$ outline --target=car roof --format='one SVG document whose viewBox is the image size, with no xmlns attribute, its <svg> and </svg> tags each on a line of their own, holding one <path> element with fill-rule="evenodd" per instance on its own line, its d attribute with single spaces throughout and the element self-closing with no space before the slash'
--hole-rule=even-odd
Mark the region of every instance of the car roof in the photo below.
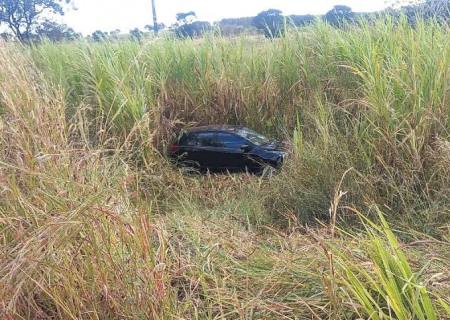
<svg viewBox="0 0 450 320">
<path fill-rule="evenodd" d="M 225 125 L 210 125 L 208 126 L 204 126 L 196 127 L 185 130 L 185 132 L 190 133 L 213 132 L 227 132 L 234 133 L 240 130 L 246 129 L 248 129 L 243 126 Z"/>
</svg>

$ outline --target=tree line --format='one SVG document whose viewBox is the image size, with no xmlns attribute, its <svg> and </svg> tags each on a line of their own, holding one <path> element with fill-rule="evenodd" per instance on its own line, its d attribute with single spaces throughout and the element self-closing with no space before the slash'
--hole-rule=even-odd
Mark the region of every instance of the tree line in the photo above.
<svg viewBox="0 0 450 320">
<path fill-rule="evenodd" d="M 320 19 L 335 27 L 341 28 L 355 24 L 362 20 L 369 21 L 383 15 L 388 15 L 395 19 L 399 19 L 401 16 L 405 16 L 410 24 L 414 26 L 419 19 L 434 19 L 439 22 L 447 24 L 450 23 L 450 0 L 427 0 L 427 1 L 409 5 L 396 8 L 389 7 L 389 8 L 380 12 L 366 13 L 355 13 L 349 6 L 341 5 L 336 5 L 329 11 L 325 15 L 317 17 L 311 15 L 295 16 L 297 15 L 284 16 L 280 10 L 275 9 L 271 9 L 261 12 L 251 20 L 252 25 L 261 33 L 262 33 L 268 38 L 278 37 L 282 35 L 288 27 L 292 26 L 297 27 L 305 26 L 319 19 Z"/>
<path fill-rule="evenodd" d="M 212 30 L 219 30 L 222 34 L 227 35 L 246 33 L 260 33 L 269 38 L 280 37 L 288 27 L 302 27 L 321 19 L 333 26 L 340 27 L 355 23 L 361 18 L 371 19 L 382 14 L 388 14 L 396 18 L 404 15 L 413 26 L 418 19 L 436 19 L 443 23 L 450 23 L 450 0 L 426 0 L 426 1 L 395 8 L 391 7 L 381 12 L 371 13 L 354 13 L 350 7 L 343 5 L 336 5 L 323 16 L 303 15 L 293 15 L 285 16 L 279 9 L 271 9 L 261 12 L 257 16 L 231 19 L 224 19 L 214 24 L 198 20 L 195 11 L 177 13 L 176 18 L 176 23 L 168 27 L 163 24 L 158 24 L 155 18 L 154 24 L 145 26 L 145 30 L 135 28 L 123 34 L 119 29 L 108 32 L 97 30 L 87 37 L 95 41 L 115 40 L 126 36 L 140 42 L 147 34 L 155 34 L 160 30 L 172 33 L 178 38 L 194 38 Z M 81 34 L 64 24 L 58 23 L 48 17 L 59 15 L 64 15 L 65 7 L 73 0 L 0 0 L 0 26 L 6 26 L 9 31 L 0 34 L 3 39 L 16 39 L 21 42 L 28 43 L 38 41 L 44 38 L 54 41 L 73 40 L 80 38 Z"/>
</svg>

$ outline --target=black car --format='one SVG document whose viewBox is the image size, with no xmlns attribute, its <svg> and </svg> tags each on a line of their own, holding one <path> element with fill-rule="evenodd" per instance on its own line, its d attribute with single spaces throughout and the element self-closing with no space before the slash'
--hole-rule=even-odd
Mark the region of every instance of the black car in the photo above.
<svg viewBox="0 0 450 320">
<path fill-rule="evenodd" d="M 241 126 L 208 126 L 206 127 L 199 127 L 187 130 L 182 134 L 176 143 L 170 146 L 169 151 L 169 156 L 179 164 L 184 166 L 201 170 L 227 170 L 231 171 L 242 170 L 247 170 L 253 172 L 260 172 L 266 168 L 271 168 L 280 169 L 286 156 L 280 143 L 273 141 L 254 131 Z"/>
</svg>

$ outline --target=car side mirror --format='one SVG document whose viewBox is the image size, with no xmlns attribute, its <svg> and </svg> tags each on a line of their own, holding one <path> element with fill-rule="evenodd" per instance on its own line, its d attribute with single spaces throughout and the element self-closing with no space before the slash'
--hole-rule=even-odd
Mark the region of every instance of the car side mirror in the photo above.
<svg viewBox="0 0 450 320">
<path fill-rule="evenodd" d="M 244 151 L 245 152 L 247 152 L 251 150 L 252 148 L 250 145 L 246 144 L 242 145 L 241 145 L 240 149 Z"/>
</svg>

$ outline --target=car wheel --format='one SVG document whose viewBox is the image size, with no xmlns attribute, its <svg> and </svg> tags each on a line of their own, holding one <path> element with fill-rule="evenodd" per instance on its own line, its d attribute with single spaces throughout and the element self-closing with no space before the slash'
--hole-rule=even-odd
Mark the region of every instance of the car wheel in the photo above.
<svg viewBox="0 0 450 320">
<path fill-rule="evenodd" d="M 276 168 L 268 164 L 261 166 L 260 170 L 259 175 L 264 178 L 270 178 L 276 175 L 278 171 L 277 170 Z"/>
<path fill-rule="evenodd" d="M 184 173 L 193 174 L 199 174 L 201 171 L 201 167 L 199 163 L 195 161 L 187 160 L 180 162 L 181 167 L 181 171 Z"/>
</svg>

